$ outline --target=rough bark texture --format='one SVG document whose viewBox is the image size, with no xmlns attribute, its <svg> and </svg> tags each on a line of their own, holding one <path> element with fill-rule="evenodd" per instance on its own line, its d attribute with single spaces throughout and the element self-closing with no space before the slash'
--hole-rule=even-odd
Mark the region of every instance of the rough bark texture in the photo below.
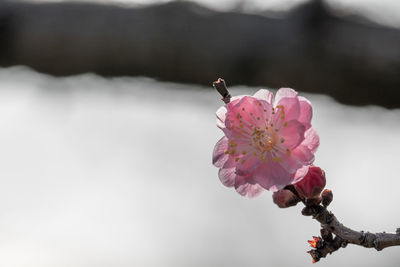
<svg viewBox="0 0 400 267">
<path fill-rule="evenodd" d="M 361 231 L 356 231 L 343 225 L 335 216 L 324 207 L 318 211 L 314 215 L 313 213 L 313 218 L 320 222 L 322 228 L 328 229 L 337 236 L 341 238 L 343 242 L 363 246 L 367 248 L 374 248 L 379 251 L 387 247 L 400 245 L 400 234 L 398 231 L 395 233 L 388 233 L 384 232 L 378 233 L 372 233 Z"/>
<path fill-rule="evenodd" d="M 303 198 L 302 200 L 306 207 L 302 210 L 302 214 L 306 216 L 311 216 L 321 224 L 321 234 L 322 238 L 314 237 L 314 241 L 308 241 L 314 249 L 307 252 L 312 256 L 314 262 L 316 262 L 337 250 L 345 247 L 349 244 L 359 245 L 368 248 L 374 248 L 378 251 L 391 246 L 400 246 L 400 228 L 397 229 L 395 233 L 389 233 L 383 232 L 377 233 L 373 233 L 361 231 L 357 231 L 345 226 L 337 219 L 333 213 L 327 210 L 327 206 L 332 202 L 333 195 L 331 190 L 326 189 L 322 194 L 322 204 L 315 204 L 307 207 L 307 203 Z M 286 187 L 293 192 L 294 188 L 293 186 Z M 335 234 L 334 239 L 332 234 Z"/>
</svg>

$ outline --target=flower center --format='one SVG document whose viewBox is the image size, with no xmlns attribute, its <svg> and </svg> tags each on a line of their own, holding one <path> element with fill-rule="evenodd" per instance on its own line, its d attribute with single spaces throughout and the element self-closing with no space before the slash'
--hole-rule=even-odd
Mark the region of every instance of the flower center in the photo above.
<svg viewBox="0 0 400 267">
<path fill-rule="evenodd" d="M 237 121 L 231 120 L 232 125 L 231 129 L 233 133 L 233 138 L 229 140 L 229 148 L 224 152 L 235 158 L 236 162 L 240 161 L 243 165 L 252 155 L 265 163 L 270 159 L 276 162 L 280 162 L 281 160 L 282 153 L 285 153 L 290 156 L 291 152 L 289 149 L 285 149 L 282 145 L 286 140 L 279 135 L 279 129 L 288 125 L 284 120 L 285 116 L 284 106 L 277 106 L 276 108 L 272 108 L 272 115 L 269 119 L 261 116 L 257 118 L 252 112 L 248 112 L 243 106 L 242 110 L 246 115 L 245 119 L 239 112 L 235 116 Z M 266 114 L 267 110 L 263 108 L 263 112 Z"/>
<path fill-rule="evenodd" d="M 263 152 L 267 152 L 272 150 L 277 142 L 277 135 L 273 129 L 266 127 L 266 129 L 262 130 L 259 127 L 255 127 L 254 131 L 252 135 L 253 147 Z"/>
</svg>

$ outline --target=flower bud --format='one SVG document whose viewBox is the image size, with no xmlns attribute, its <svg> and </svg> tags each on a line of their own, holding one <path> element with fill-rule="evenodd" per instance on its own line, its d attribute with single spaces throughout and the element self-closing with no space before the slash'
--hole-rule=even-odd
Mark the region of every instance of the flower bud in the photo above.
<svg viewBox="0 0 400 267">
<path fill-rule="evenodd" d="M 315 249 L 311 250 L 306 252 L 309 253 L 312 257 L 313 258 L 312 261 L 314 263 L 318 262 L 320 260 L 321 256 L 319 251 Z"/>
<path fill-rule="evenodd" d="M 319 205 L 321 202 L 321 198 L 322 197 L 318 196 L 315 198 L 308 198 L 305 200 L 305 204 L 306 206 L 310 206 Z"/>
<path fill-rule="evenodd" d="M 302 215 L 306 216 L 310 216 L 314 214 L 314 211 L 312 207 L 311 206 L 307 206 L 303 208 L 301 212 L 302 214 Z"/>
<path fill-rule="evenodd" d="M 300 200 L 297 196 L 293 194 L 290 190 L 283 189 L 273 193 L 273 202 L 281 208 L 286 208 L 291 206 L 295 206 Z"/>
<path fill-rule="evenodd" d="M 311 166 L 308 171 L 308 172 L 304 177 L 303 179 L 298 182 L 299 183 L 294 184 L 295 188 L 301 197 L 308 198 L 316 198 L 318 197 L 325 186 L 326 182 L 325 175 L 324 171 L 320 168 L 315 166 Z"/>
<path fill-rule="evenodd" d="M 331 190 L 327 189 L 326 189 L 322 192 L 321 197 L 322 195 L 322 202 L 323 206 L 327 207 L 332 201 L 333 199 L 333 194 Z"/>
</svg>

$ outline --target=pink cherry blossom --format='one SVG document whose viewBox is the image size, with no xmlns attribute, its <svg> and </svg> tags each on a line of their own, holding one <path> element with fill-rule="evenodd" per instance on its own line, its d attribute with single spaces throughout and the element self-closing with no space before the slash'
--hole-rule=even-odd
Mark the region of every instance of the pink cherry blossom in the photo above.
<svg viewBox="0 0 400 267">
<path fill-rule="evenodd" d="M 239 194 L 254 197 L 258 195 L 265 189 L 273 191 L 277 191 L 288 185 L 300 181 L 307 173 L 309 166 L 314 160 L 314 154 L 319 145 L 319 137 L 311 125 L 312 109 L 311 103 L 304 97 L 298 96 L 297 92 L 289 88 L 282 88 L 277 91 L 274 101 L 272 93 L 265 89 L 261 89 L 252 96 L 241 96 L 233 97 L 229 103 L 217 110 L 217 125 L 226 134 L 216 144 L 213 154 L 213 164 L 219 168 L 219 178 L 226 187 L 234 187 Z"/>
</svg>

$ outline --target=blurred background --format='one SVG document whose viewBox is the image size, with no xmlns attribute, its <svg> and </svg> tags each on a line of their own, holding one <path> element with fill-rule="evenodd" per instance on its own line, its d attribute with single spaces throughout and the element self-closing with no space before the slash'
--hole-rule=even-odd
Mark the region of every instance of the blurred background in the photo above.
<svg viewBox="0 0 400 267">
<path fill-rule="evenodd" d="M 300 214 L 301 208 L 280 209 L 272 203 L 270 191 L 250 200 L 223 186 L 211 161 L 212 149 L 223 133 L 215 127 L 215 111 L 222 103 L 210 84 L 219 77 L 224 77 L 233 95 L 254 93 L 261 88 L 292 87 L 311 100 L 314 108 L 314 125 L 322 140 L 314 162 L 327 172 L 327 185 L 334 193 L 333 211 L 342 222 L 356 230 L 394 232 L 400 225 L 400 216 L 395 206 L 400 202 L 398 191 L 400 115 L 400 2 L 393 0 L 329 0 L 323 1 L 291 0 L 200 0 L 192 1 L 142 0 L 78 1 L 0 0 L 0 266 L 304 266 L 312 265 L 307 240 L 320 232 L 317 222 Z M 388 248 L 380 252 L 349 245 L 317 263 L 322 266 L 400 266 L 399 247 Z"/>
</svg>

